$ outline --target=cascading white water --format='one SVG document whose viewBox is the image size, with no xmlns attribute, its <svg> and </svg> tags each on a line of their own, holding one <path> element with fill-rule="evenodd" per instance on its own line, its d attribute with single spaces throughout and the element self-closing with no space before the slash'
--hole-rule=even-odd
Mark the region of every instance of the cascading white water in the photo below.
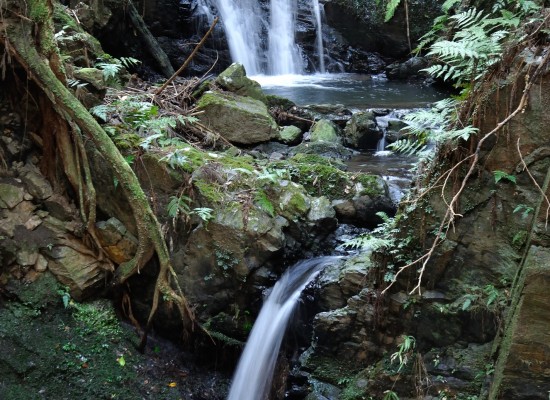
<svg viewBox="0 0 550 400">
<path fill-rule="evenodd" d="M 300 262 L 289 269 L 274 286 L 271 293 L 265 301 L 252 330 L 238 365 L 229 394 L 228 400 L 263 400 L 269 390 L 276 362 L 286 327 L 302 291 L 309 282 L 320 272 L 321 268 L 334 261 L 340 257 L 323 257 Z"/>
<path fill-rule="evenodd" d="M 312 0 L 312 4 L 316 23 L 316 46 L 317 52 L 319 59 L 319 73 L 325 73 L 326 71 L 325 67 L 324 54 L 323 36 L 322 27 L 322 21 L 321 10 L 320 5 L 318 0 Z"/>
<path fill-rule="evenodd" d="M 253 75 L 261 73 L 262 69 L 261 62 L 260 50 L 262 46 L 263 22 L 261 18 L 261 10 L 257 0 L 214 0 L 214 4 L 221 14 L 221 18 L 228 41 L 230 52 L 233 60 L 243 64 L 248 74 Z"/>
<path fill-rule="evenodd" d="M 199 0 L 198 11 L 212 19 L 216 12 L 212 13 L 205 7 L 213 7 L 220 16 L 228 42 L 232 60 L 243 64 L 248 75 L 259 75 L 267 73 L 273 75 L 302 74 L 305 68 L 304 59 L 301 48 L 296 44 L 296 24 L 299 0 L 271 0 L 269 9 L 262 7 L 259 0 Z M 312 1 L 311 6 L 312 19 L 317 31 L 315 47 L 320 62 L 316 69 L 321 72 L 325 71 L 323 50 L 322 31 L 322 15 L 319 0 L 306 0 Z"/>
<path fill-rule="evenodd" d="M 270 11 L 270 22 L 268 34 L 268 68 L 271 75 L 300 74 L 303 70 L 301 55 L 300 50 L 295 42 L 296 0 L 271 0 Z"/>
</svg>

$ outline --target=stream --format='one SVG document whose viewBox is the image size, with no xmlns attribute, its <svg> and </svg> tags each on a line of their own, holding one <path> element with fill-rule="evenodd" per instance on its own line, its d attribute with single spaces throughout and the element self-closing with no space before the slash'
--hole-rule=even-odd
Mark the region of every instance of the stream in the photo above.
<svg viewBox="0 0 550 400">
<path fill-rule="evenodd" d="M 340 104 L 355 111 L 371 108 L 417 108 L 426 106 L 445 97 L 446 93 L 432 86 L 419 83 L 409 83 L 401 81 L 391 81 L 382 76 L 373 75 L 342 73 L 343 74 L 286 75 L 268 76 L 263 74 L 250 77 L 261 84 L 263 92 L 287 98 L 302 106 L 312 104 Z"/>
</svg>

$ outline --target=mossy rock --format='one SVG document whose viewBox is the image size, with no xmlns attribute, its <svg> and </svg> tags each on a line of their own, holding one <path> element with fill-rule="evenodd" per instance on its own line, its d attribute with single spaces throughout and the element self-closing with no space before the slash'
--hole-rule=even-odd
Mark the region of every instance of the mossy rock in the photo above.
<svg viewBox="0 0 550 400">
<path fill-rule="evenodd" d="M 197 108 L 204 112 L 198 116 L 202 123 L 214 131 L 218 133 L 230 142 L 238 144 L 253 144 L 265 142 L 277 136 L 278 130 L 277 124 L 273 118 L 269 113 L 265 104 L 258 100 L 252 98 L 230 93 L 222 93 L 209 91 L 204 94 L 197 104 Z"/>
<path fill-rule="evenodd" d="M 322 119 L 315 123 L 312 129 L 310 137 L 311 142 L 325 142 L 339 144 L 341 143 L 338 133 L 338 127 L 330 121 Z"/>
<path fill-rule="evenodd" d="M 246 96 L 260 101 L 265 104 L 269 103 L 258 82 L 252 80 L 247 77 L 245 69 L 243 65 L 238 63 L 233 63 L 216 78 L 215 82 L 224 89 L 242 96 Z"/>
<path fill-rule="evenodd" d="M 301 141 L 302 135 L 302 131 L 300 128 L 290 125 L 292 126 L 286 126 L 282 127 L 279 133 L 278 140 L 286 144 L 295 144 Z"/>
</svg>

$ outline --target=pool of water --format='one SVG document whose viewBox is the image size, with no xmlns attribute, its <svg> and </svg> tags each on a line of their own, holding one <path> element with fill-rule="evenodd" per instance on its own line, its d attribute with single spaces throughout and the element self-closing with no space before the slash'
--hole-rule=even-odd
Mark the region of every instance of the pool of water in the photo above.
<svg viewBox="0 0 550 400">
<path fill-rule="evenodd" d="M 423 107 L 448 96 L 448 94 L 433 87 L 417 83 L 411 83 L 396 81 L 390 81 L 380 76 L 356 74 L 316 74 L 310 75 L 250 76 L 250 78 L 259 82 L 265 93 L 278 95 L 290 99 L 299 105 L 318 104 L 342 104 L 346 107 L 353 109 L 378 108 L 408 108 Z"/>
<path fill-rule="evenodd" d="M 410 188 L 413 177 L 412 169 L 417 161 L 416 157 L 393 154 L 386 152 L 364 152 L 353 157 L 349 160 L 345 162 L 350 172 L 362 172 L 380 176 L 385 180 L 388 185 L 392 201 L 399 202 L 404 195 Z"/>
</svg>

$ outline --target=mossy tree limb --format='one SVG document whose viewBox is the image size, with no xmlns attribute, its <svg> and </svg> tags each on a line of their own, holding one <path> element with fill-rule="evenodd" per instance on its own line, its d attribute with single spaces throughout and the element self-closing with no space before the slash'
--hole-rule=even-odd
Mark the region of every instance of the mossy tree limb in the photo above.
<svg viewBox="0 0 550 400">
<path fill-rule="evenodd" d="M 138 241 L 138 249 L 132 259 L 120 265 L 114 273 L 113 285 L 118 286 L 137 273 L 156 253 L 160 268 L 155 287 L 155 294 L 148 321 L 150 326 L 158 306 L 160 295 L 176 304 L 186 328 L 193 325 L 194 317 L 182 292 L 174 279 L 175 274 L 170 261 L 169 253 L 156 217 L 135 174 L 109 137 L 85 108 L 66 87 L 62 66 L 58 63 L 59 55 L 54 41 L 51 19 L 53 5 L 51 0 L 35 0 L 27 4 L 20 0 L 13 0 L 3 6 L 11 11 L 14 18 L 4 19 L 0 33 L 0 41 L 9 53 L 27 72 L 29 79 L 32 79 L 48 98 L 60 121 L 64 120 L 71 128 L 72 142 L 64 140 L 64 147 L 56 150 L 67 153 L 69 146 L 73 155 L 60 156 L 64 162 L 77 163 L 77 165 L 64 166 L 66 171 L 72 171 L 71 183 L 80 187 L 88 187 L 80 196 L 93 196 L 94 192 L 87 163 L 87 159 L 82 152 L 80 133 L 92 141 L 98 150 L 112 167 L 119 184 L 125 193 L 136 222 Z M 83 212 L 89 230 L 95 217 L 95 199 L 81 199 L 80 203 L 89 208 Z"/>
</svg>

